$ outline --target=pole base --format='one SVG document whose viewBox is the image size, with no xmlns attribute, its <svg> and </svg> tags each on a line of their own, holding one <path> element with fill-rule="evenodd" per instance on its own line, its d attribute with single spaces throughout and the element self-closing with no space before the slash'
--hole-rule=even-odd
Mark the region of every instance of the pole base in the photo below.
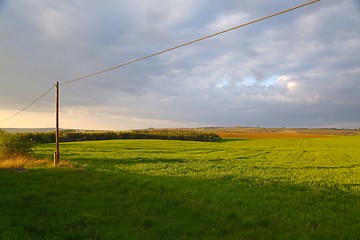
<svg viewBox="0 0 360 240">
<path fill-rule="evenodd" d="M 60 154 L 55 152 L 54 155 L 54 166 L 57 166 L 59 164 L 59 160 Z"/>
</svg>

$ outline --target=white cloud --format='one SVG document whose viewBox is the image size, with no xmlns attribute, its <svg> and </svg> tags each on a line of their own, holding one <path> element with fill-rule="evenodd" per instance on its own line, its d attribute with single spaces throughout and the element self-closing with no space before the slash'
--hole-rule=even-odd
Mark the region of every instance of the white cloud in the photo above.
<svg viewBox="0 0 360 240">
<path fill-rule="evenodd" d="M 280 86 L 284 86 L 288 89 L 291 90 L 295 90 L 297 88 L 298 84 L 298 82 L 293 79 L 294 78 L 288 75 L 283 75 L 278 78 L 277 82 Z"/>
<path fill-rule="evenodd" d="M 63 14 L 55 9 L 54 9 L 48 8 L 50 9 L 44 9 L 44 10 L 40 19 L 45 32 L 53 41 L 57 41 L 68 37 L 69 35 L 68 29 L 70 28 L 71 20 L 69 19 Z"/>
<path fill-rule="evenodd" d="M 247 22 L 249 18 L 249 14 L 247 13 L 231 13 L 229 14 L 223 15 L 219 15 L 215 20 L 215 21 L 210 23 L 207 27 L 210 30 L 215 32 L 237 26 L 239 25 Z"/>
</svg>

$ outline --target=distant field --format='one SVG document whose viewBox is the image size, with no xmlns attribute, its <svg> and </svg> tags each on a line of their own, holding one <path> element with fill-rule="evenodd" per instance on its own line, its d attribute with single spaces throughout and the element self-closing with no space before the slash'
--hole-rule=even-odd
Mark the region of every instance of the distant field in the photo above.
<svg viewBox="0 0 360 240">
<path fill-rule="evenodd" d="M 360 130 L 356 129 L 314 129 L 296 128 L 292 129 L 288 128 L 264 128 L 242 127 L 236 128 L 217 128 L 203 129 L 208 131 L 212 131 L 217 134 L 223 138 L 322 138 L 340 136 L 356 136 L 360 135 Z"/>
<path fill-rule="evenodd" d="M 334 137 L 333 135 L 323 134 L 309 134 L 299 133 L 279 132 L 216 132 L 220 137 L 225 138 L 251 138 L 249 139 L 255 138 L 259 139 L 268 138 L 321 138 Z"/>
<path fill-rule="evenodd" d="M 247 138 L 243 136 L 239 138 L 226 138 L 219 142 L 200 142 L 153 140 L 118 140 L 66 143 L 61 144 L 61 157 L 75 164 L 79 168 L 39 168 L 22 171 L 0 170 L 0 235 L 0 239 L 357 239 L 360 234 L 360 136 L 321 138 Z M 37 145 L 36 156 L 43 158 L 53 158 L 54 144 Z"/>
</svg>

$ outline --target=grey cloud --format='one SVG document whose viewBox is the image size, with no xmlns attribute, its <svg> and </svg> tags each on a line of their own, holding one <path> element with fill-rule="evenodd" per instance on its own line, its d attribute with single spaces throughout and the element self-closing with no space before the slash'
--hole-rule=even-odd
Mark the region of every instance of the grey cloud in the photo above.
<svg viewBox="0 0 360 240">
<path fill-rule="evenodd" d="M 82 81 L 62 86 L 62 106 L 66 109 L 94 108 L 96 112 L 139 118 L 214 125 L 237 125 L 318 127 L 323 126 L 356 127 L 359 122 L 359 109 L 356 103 L 360 102 L 358 82 L 360 73 L 358 68 L 360 35 L 357 29 L 360 24 L 359 9 L 355 7 L 359 2 L 349 0 L 340 2 L 329 0 L 317 3 L 312 6 L 225 34 L 196 44 Z M 15 108 L 26 103 L 41 90 L 51 86 L 55 80 L 65 81 L 132 60 L 211 33 L 220 27 L 240 21 L 248 21 L 302 3 L 302 1 L 277 1 L 277 3 L 260 1 L 223 1 L 214 3 L 210 1 L 153 1 L 139 2 L 111 1 L 106 4 L 96 1 L 38 1 L 20 6 L 13 2 L 4 4 L 0 13 L 0 49 L 2 53 L 0 60 L 0 78 L 1 83 L 0 94 L 0 107 Z M 48 104 L 39 104 L 38 108 L 48 109 Z M 289 80 L 280 81 L 281 76 Z"/>
</svg>

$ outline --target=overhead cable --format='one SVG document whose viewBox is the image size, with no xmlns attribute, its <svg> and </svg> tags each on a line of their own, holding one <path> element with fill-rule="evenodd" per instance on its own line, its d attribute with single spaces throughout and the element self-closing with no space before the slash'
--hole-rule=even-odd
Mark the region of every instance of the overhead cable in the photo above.
<svg viewBox="0 0 360 240">
<path fill-rule="evenodd" d="M 70 80 L 59 84 L 60 85 L 64 85 L 79 81 L 97 75 L 110 71 L 136 63 L 155 56 L 163 54 L 167 52 L 193 44 L 216 36 L 228 32 L 235 30 L 239 28 L 247 26 L 267 19 L 286 13 L 300 8 L 321 1 L 319 0 L 313 0 L 313 1 L 290 8 L 273 14 L 248 22 L 216 33 L 187 42 L 152 54 L 136 59 L 119 65 L 106 69 L 87 75 Z M 33 101 L 25 107 L 6 119 L 0 121 L 0 123 L 7 121 L 13 118 L 27 109 L 33 105 L 50 92 L 54 87 L 53 85 L 52 87 Z"/>
<path fill-rule="evenodd" d="M 52 86 L 52 87 L 37 98 L 25 107 L 17 112 L 11 116 L 5 119 L 0 121 L 0 123 L 7 121 L 13 118 L 27 109 L 33 105 L 46 95 L 53 89 L 54 89 L 54 86 Z"/>
<path fill-rule="evenodd" d="M 149 55 L 133 60 L 119 65 L 106 69 L 87 75 L 80 77 L 67 81 L 60 83 L 60 85 L 64 85 L 72 83 L 78 81 L 113 70 L 142 61 L 149 58 L 180 48 L 205 40 L 230 31 L 259 22 L 279 15 L 289 12 L 308 5 L 321 1 L 319 0 L 315 0 L 307 3 L 296 6 L 267 16 L 236 26 L 207 36 L 196 39 L 192 41 L 181 44 Z"/>
</svg>

